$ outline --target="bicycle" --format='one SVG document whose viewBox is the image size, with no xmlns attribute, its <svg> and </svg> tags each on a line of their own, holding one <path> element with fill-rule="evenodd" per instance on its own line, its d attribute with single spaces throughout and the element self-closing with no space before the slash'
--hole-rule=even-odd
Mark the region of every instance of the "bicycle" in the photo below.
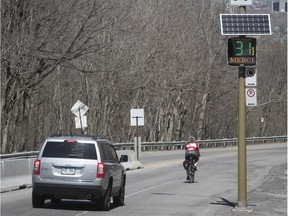
<svg viewBox="0 0 288 216">
<path fill-rule="evenodd" d="M 196 160 L 191 157 L 189 159 L 190 160 L 187 160 L 183 161 L 183 165 L 185 170 L 186 170 L 187 174 L 187 179 L 189 183 L 194 183 L 195 175 L 196 167 L 194 165 L 195 161 Z"/>
</svg>

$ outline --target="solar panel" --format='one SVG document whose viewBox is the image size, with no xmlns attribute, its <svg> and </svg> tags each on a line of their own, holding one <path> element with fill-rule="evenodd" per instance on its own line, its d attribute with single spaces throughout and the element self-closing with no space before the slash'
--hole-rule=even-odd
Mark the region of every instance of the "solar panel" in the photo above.
<svg viewBox="0 0 288 216">
<path fill-rule="evenodd" d="M 221 28 L 221 34 L 224 35 L 271 35 L 271 31 L 270 16 L 269 14 L 220 14 Z"/>
</svg>

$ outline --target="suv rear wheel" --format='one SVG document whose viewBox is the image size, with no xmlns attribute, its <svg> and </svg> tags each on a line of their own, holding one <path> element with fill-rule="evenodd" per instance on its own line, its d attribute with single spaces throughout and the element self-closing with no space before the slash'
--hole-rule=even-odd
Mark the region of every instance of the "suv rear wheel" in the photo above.
<svg viewBox="0 0 288 216">
<path fill-rule="evenodd" d="M 113 199 L 114 203 L 118 206 L 122 206 L 126 203 L 124 203 L 125 197 L 125 189 L 126 181 L 127 180 L 123 179 L 122 187 L 121 187 L 119 195 L 114 197 Z"/>
<path fill-rule="evenodd" d="M 104 211 L 109 211 L 111 208 L 111 197 L 112 183 L 110 182 L 108 186 L 107 190 L 104 197 L 100 200 L 102 201 L 100 201 L 102 206 L 101 206 Z"/>
<path fill-rule="evenodd" d="M 40 208 L 44 206 L 45 201 L 44 197 L 39 195 L 35 194 L 34 190 L 32 193 L 32 206 L 35 208 Z"/>
</svg>

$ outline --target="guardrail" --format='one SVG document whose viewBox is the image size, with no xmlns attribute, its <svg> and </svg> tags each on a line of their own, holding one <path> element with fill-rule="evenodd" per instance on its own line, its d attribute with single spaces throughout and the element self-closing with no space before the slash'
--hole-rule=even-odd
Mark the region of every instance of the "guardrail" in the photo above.
<svg viewBox="0 0 288 216">
<path fill-rule="evenodd" d="M 141 145 L 141 150 L 144 151 L 173 150 L 184 149 L 185 147 L 185 141 L 175 141 L 173 142 L 142 142 Z M 230 138 L 228 139 L 203 140 L 199 140 L 196 142 L 200 144 L 200 148 L 205 148 L 233 146 L 238 145 L 238 138 Z M 271 136 L 267 137 L 254 137 L 246 138 L 246 145 L 264 143 L 270 142 L 274 143 L 279 142 L 287 142 L 287 136 Z M 4 154 L 0 155 L 1 159 L 14 158 L 32 158 L 37 156 L 38 152 L 39 151 L 32 151 L 30 152 L 26 152 L 10 154 Z M 118 150 L 134 150 L 134 143 L 115 143 L 114 145 L 117 151 Z"/>
<path fill-rule="evenodd" d="M 178 141 L 174 142 L 145 142 L 141 143 L 141 150 L 143 151 L 160 150 L 171 150 L 184 149 L 185 147 L 185 141 Z M 205 140 L 201 140 L 195 141 L 200 144 L 200 148 L 222 147 L 239 145 L 238 144 L 238 138 L 229 138 L 231 139 L 227 139 Z M 268 137 L 254 137 L 246 138 L 246 145 L 255 144 L 270 142 L 274 143 L 277 142 L 287 142 L 287 136 L 272 136 Z M 134 143 L 123 143 L 119 144 L 114 144 L 115 147 L 120 150 L 134 150 Z"/>
</svg>

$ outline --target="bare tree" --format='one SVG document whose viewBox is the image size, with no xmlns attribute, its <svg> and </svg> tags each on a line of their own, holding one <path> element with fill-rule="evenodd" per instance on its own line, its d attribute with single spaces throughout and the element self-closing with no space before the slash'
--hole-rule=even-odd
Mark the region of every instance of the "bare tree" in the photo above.
<svg viewBox="0 0 288 216">
<path fill-rule="evenodd" d="M 135 134 L 135 128 L 130 126 L 130 108 L 145 108 L 145 126 L 140 129 L 143 141 L 166 141 L 187 139 L 190 134 L 200 139 L 237 137 L 237 68 L 227 65 L 227 38 L 220 35 L 219 13 L 223 13 L 226 9 L 225 1 L 215 1 L 157 0 L 153 1 L 121 0 L 73 0 L 50 1 L 2 0 L 1 11 L 2 20 L 1 93 L 1 153 L 37 149 L 45 137 L 54 133 L 78 134 L 82 131 L 75 128 L 74 117 L 70 110 L 74 103 L 79 99 L 88 105 L 88 133 L 101 135 L 116 142 L 131 142 Z M 287 77 L 287 54 L 285 37 L 273 35 L 269 38 L 259 38 L 257 45 L 258 93 L 258 107 L 248 109 L 247 120 L 248 136 L 282 135 L 287 129 Z M 286 32 L 281 30 L 281 35 L 286 36 Z"/>
<path fill-rule="evenodd" d="M 2 125 L 1 129 L 2 139 L 2 152 L 10 151 L 15 151 L 27 141 L 24 134 L 21 142 L 11 131 L 16 131 L 17 122 L 23 122 L 25 126 L 30 124 L 28 115 L 31 107 L 30 101 L 31 95 L 36 93 L 41 88 L 41 84 L 46 78 L 54 73 L 59 66 L 64 67 L 74 65 L 72 61 L 81 57 L 91 55 L 99 51 L 103 45 L 96 40 L 97 35 L 102 32 L 106 28 L 106 24 L 103 25 L 103 20 L 107 20 L 107 23 L 114 22 L 109 20 L 109 16 L 118 17 L 117 11 L 112 11 L 114 6 L 112 1 L 77 1 L 26 1 L 15 0 L 13 1 L 2 1 L 1 13 L 2 17 L 2 61 L 1 65 L 2 71 L 1 78 L 3 103 L 1 108 L 2 112 Z M 11 149 L 7 149 L 7 141 L 14 143 L 19 142 L 23 144 L 10 145 Z M 21 125 L 20 131 L 28 128 Z"/>
</svg>

